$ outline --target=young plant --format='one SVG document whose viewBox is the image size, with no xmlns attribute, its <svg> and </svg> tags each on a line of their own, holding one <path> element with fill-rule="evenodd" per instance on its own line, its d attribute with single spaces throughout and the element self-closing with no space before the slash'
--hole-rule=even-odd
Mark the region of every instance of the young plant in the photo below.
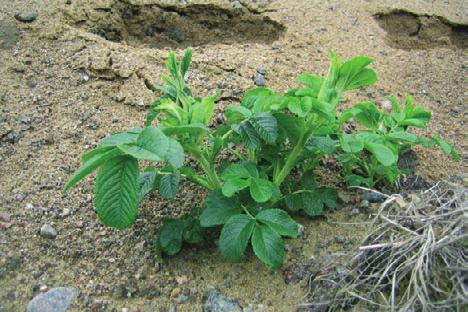
<svg viewBox="0 0 468 312">
<path fill-rule="evenodd" d="M 346 179 L 351 184 L 373 185 L 384 177 L 391 182 L 401 173 L 396 166 L 398 155 L 417 143 L 431 148 L 437 143 L 446 152 L 457 158 L 455 150 L 438 136 L 431 140 L 406 132 L 409 126 L 424 128 L 431 115 L 408 98 L 403 108 L 390 96 L 393 112 L 382 112 L 372 103 L 360 103 L 339 115 L 336 111 L 344 92 L 373 84 L 377 78 L 375 72 L 367 67 L 373 60 L 368 57 L 360 56 L 344 62 L 332 52 L 330 69 L 325 77 L 306 74 L 299 76 L 297 80 L 305 86 L 280 94 L 265 88 L 256 88 L 247 92 L 240 104 L 227 106 L 225 112 L 226 124 L 210 126 L 218 93 L 204 98 L 195 98 L 184 80 L 193 54 L 189 48 L 181 61 L 171 52 L 166 64 L 169 75 L 162 78 L 166 85 L 154 88 L 163 94 L 151 105 L 145 127 L 113 134 L 102 140 L 97 147 L 83 156 L 83 165 L 64 187 L 65 192 L 87 175 L 99 168 L 95 185 L 96 210 L 100 219 L 108 226 L 123 228 L 130 226 L 136 218 L 138 205 L 146 194 L 157 191 L 165 199 L 175 199 L 182 177 L 210 190 L 202 209 L 194 209 L 191 213 L 176 219 L 165 220 L 157 241 L 157 251 L 172 255 L 179 252 L 184 242 L 194 244 L 201 242 L 207 229 L 220 229 L 219 248 L 222 255 L 230 261 L 240 261 L 250 243 L 256 256 L 273 269 L 282 265 L 284 254 L 284 237 L 295 238 L 298 234 L 298 225 L 283 208 L 296 212 L 302 209 L 308 216 L 318 216 L 335 207 L 338 192 L 334 189 L 317 185 L 313 172 L 324 154 L 338 155 L 338 159 L 343 163 Z M 343 124 L 353 117 L 366 129 L 348 135 L 342 130 Z M 216 166 L 221 150 L 227 150 L 236 160 L 224 166 Z M 190 155 L 197 163 L 201 172 L 184 165 L 185 154 Z M 138 164 L 140 160 L 156 162 L 158 166 L 148 166 L 140 173 Z"/>
</svg>

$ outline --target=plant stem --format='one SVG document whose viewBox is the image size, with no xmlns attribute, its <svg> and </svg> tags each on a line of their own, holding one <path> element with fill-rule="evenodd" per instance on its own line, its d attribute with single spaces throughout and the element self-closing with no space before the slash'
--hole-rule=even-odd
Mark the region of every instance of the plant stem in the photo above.
<svg viewBox="0 0 468 312">
<path fill-rule="evenodd" d="M 274 180 L 273 182 L 278 186 L 280 186 L 284 180 L 294 167 L 296 164 L 298 159 L 302 153 L 304 148 L 303 146 L 304 144 L 304 136 L 301 136 L 297 143 L 293 149 L 289 154 L 283 167 L 279 172 L 279 173 L 274 176 Z"/>
<path fill-rule="evenodd" d="M 255 219 L 255 218 L 244 205 L 241 205 L 244 211 L 244 213 L 245 211 L 247 215 L 253 219 Z"/>
</svg>

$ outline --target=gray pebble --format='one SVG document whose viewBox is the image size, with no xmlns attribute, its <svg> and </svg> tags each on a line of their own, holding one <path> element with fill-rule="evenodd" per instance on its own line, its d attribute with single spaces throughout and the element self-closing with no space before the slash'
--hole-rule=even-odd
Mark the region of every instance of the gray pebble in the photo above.
<svg viewBox="0 0 468 312">
<path fill-rule="evenodd" d="M 57 236 L 57 232 L 51 224 L 47 223 L 46 223 L 41 227 L 40 232 L 41 236 L 51 239 L 55 239 Z"/>
<path fill-rule="evenodd" d="M 38 13 L 34 11 L 33 12 L 25 13 L 19 13 L 15 14 L 15 19 L 22 22 L 29 23 L 30 23 L 36 20 L 38 16 Z"/>
<path fill-rule="evenodd" d="M 205 299 L 203 305 L 203 312 L 240 312 L 243 310 L 241 306 L 238 301 L 234 300 L 219 292 L 220 291 L 213 287 L 209 287 L 205 295 Z"/>
<path fill-rule="evenodd" d="M 365 199 L 369 202 L 372 203 L 376 203 L 383 202 L 385 199 L 386 198 L 382 195 L 377 193 L 371 192 L 372 193 L 368 193 Z"/>
<path fill-rule="evenodd" d="M 184 294 L 182 294 L 178 296 L 175 300 L 177 304 L 182 304 L 186 302 L 190 299 L 188 295 Z"/>
<path fill-rule="evenodd" d="M 257 73 L 264 76 L 267 74 L 267 69 L 264 67 L 258 67 L 257 69 Z"/>
<path fill-rule="evenodd" d="M 31 300 L 28 304 L 26 310 L 28 312 L 66 312 L 73 301 L 76 295 L 76 289 L 74 288 L 57 287 L 51 289 L 45 293 L 38 295 Z"/>
<path fill-rule="evenodd" d="M 253 80 L 256 86 L 260 86 L 261 87 L 266 85 L 266 81 L 263 75 L 257 74 L 254 77 L 253 75 Z"/>
<path fill-rule="evenodd" d="M 30 118 L 26 116 L 21 116 L 19 120 L 21 124 L 25 124 L 25 125 L 29 124 L 30 120 Z"/>
<path fill-rule="evenodd" d="M 347 240 L 345 236 L 339 235 L 335 237 L 335 241 L 340 244 L 342 244 L 346 243 Z"/>
<path fill-rule="evenodd" d="M 360 212 L 358 208 L 353 208 L 355 209 L 352 209 L 349 215 L 351 216 L 355 216 L 360 214 Z"/>
</svg>

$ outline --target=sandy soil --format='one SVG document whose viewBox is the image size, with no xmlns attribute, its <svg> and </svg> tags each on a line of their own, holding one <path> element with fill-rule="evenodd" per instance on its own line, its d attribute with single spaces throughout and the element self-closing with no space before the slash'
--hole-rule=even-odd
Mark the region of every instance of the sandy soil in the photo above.
<svg viewBox="0 0 468 312">
<path fill-rule="evenodd" d="M 251 255 L 241 264 L 228 264 L 218 255 L 214 242 L 198 248 L 187 249 L 179 255 L 163 262 L 155 261 L 152 242 L 163 217 L 174 217 L 190 209 L 194 202 L 202 202 L 204 193 L 187 184 L 174 202 L 161 201 L 156 197 L 145 201 L 137 222 L 131 229 L 120 231 L 104 228 L 93 213 L 91 177 L 63 197 L 60 191 L 64 183 L 79 165 L 79 155 L 92 147 L 108 133 L 141 125 L 146 117 L 145 108 L 155 96 L 146 86 L 159 82 L 163 69 L 163 62 L 169 50 L 174 49 L 181 55 L 185 47 L 194 45 L 194 60 L 190 75 L 191 87 L 202 96 L 224 89 L 219 107 L 237 101 L 246 89 L 253 87 L 252 77 L 259 66 L 267 68 L 267 86 L 281 91 L 295 86 L 294 78 L 301 72 L 325 73 L 328 63 L 326 50 L 332 48 L 345 59 L 362 53 L 374 57 L 379 80 L 375 86 L 349 96 L 349 102 L 368 98 L 378 103 L 390 94 L 401 97 L 410 93 L 418 103 L 433 111 L 433 120 L 425 134 L 432 135 L 439 133 L 459 150 L 463 152 L 467 8 L 466 1 L 363 1 L 326 1 L 296 0 L 274 1 L 188 1 L 188 7 L 181 6 L 178 1 L 132 0 L 68 1 L 0 0 L 0 212 L 6 212 L 11 218 L 11 227 L 0 229 L 0 259 L 3 272 L 0 276 L 0 311 L 23 311 L 28 301 L 46 287 L 69 286 L 78 288 L 79 294 L 72 308 L 77 311 L 131 308 L 147 311 L 167 311 L 175 302 L 170 295 L 176 287 L 189 295 L 189 301 L 177 306 L 178 311 L 199 311 L 206 285 L 214 285 L 243 304 L 263 304 L 266 311 L 289 311 L 300 302 L 307 289 L 305 282 L 285 284 L 283 272 L 271 273 Z M 349 222 L 349 206 L 325 219 L 299 219 L 305 227 L 306 238 L 288 241 L 286 268 L 292 264 L 305 262 L 322 254 L 343 254 L 358 242 L 364 226 L 340 225 L 332 222 Z M 438 150 L 420 151 L 417 172 L 431 181 L 462 173 L 462 164 L 454 162 Z M 55 240 L 40 237 L 39 229 L 47 221 L 59 232 Z M 14 13 L 34 11 L 40 15 L 33 23 L 15 21 Z M 338 234 L 352 242 L 344 246 L 333 241 Z M 179 276 L 188 276 L 188 284 L 177 285 Z M 362 214 L 351 220 L 362 221 L 367 215 Z"/>
</svg>

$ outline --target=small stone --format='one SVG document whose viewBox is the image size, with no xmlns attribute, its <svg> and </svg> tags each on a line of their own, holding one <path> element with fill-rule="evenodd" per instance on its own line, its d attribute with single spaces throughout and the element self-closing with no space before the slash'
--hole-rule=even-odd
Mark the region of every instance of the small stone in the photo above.
<svg viewBox="0 0 468 312">
<path fill-rule="evenodd" d="M 46 223 L 41 227 L 40 232 L 41 236 L 51 239 L 55 239 L 57 236 L 57 232 L 51 224 L 47 223 Z"/>
<path fill-rule="evenodd" d="M 40 292 L 47 292 L 49 289 L 47 285 L 41 285 L 39 289 Z"/>
<path fill-rule="evenodd" d="M 30 123 L 30 118 L 26 116 L 21 116 L 19 120 L 21 124 L 25 124 L 26 125 Z"/>
<path fill-rule="evenodd" d="M 382 195 L 377 193 L 371 192 L 367 194 L 365 198 L 369 203 L 376 203 L 383 202 L 385 199 L 386 198 Z"/>
<path fill-rule="evenodd" d="M 338 198 L 345 204 L 347 204 L 351 202 L 352 201 L 352 197 L 347 193 L 342 191 L 339 191 L 338 194 Z"/>
<path fill-rule="evenodd" d="M 83 74 L 81 78 L 81 79 L 83 82 L 87 82 L 91 79 L 90 78 L 88 74 Z"/>
<path fill-rule="evenodd" d="M 6 212 L 0 212 L 0 221 L 5 222 L 10 222 L 11 220 L 10 214 Z"/>
<path fill-rule="evenodd" d="M 172 290 L 170 296 L 172 298 L 176 298 L 181 294 L 182 290 L 181 288 L 177 287 L 173 289 Z"/>
<path fill-rule="evenodd" d="M 19 13 L 15 14 L 15 19 L 21 22 L 28 23 L 30 23 L 36 20 L 38 16 L 38 13 L 34 11 L 33 12 L 25 13 Z"/>
<path fill-rule="evenodd" d="M 62 217 L 65 217 L 70 215 L 70 213 L 71 213 L 69 208 L 64 208 L 62 212 Z"/>
<path fill-rule="evenodd" d="M 261 67 L 261 66 L 257 68 L 257 73 L 264 76 L 267 74 L 267 69 L 265 67 Z"/>
<path fill-rule="evenodd" d="M 176 303 L 178 304 L 182 304 L 186 302 L 190 299 L 188 295 L 184 294 L 180 294 L 175 300 Z"/>
<path fill-rule="evenodd" d="M 263 75 L 257 74 L 252 78 L 254 83 L 256 84 L 254 85 L 261 87 L 266 85 L 266 81 Z"/>
<path fill-rule="evenodd" d="M 25 196 L 24 194 L 20 193 L 16 194 L 15 197 L 16 201 L 19 201 L 20 202 L 24 200 Z"/>
<path fill-rule="evenodd" d="M 298 224 L 298 235 L 303 238 L 306 238 L 306 235 L 304 226 L 302 224 Z"/>
<path fill-rule="evenodd" d="M 335 241 L 340 244 L 342 244 L 346 243 L 347 240 L 345 236 L 339 235 L 335 237 Z"/>
<path fill-rule="evenodd" d="M 82 221 L 76 221 L 74 225 L 75 225 L 76 228 L 82 228 L 84 224 L 84 222 Z"/>
<path fill-rule="evenodd" d="M 178 285 L 184 285 L 188 283 L 188 279 L 187 276 L 183 275 L 185 276 L 181 276 L 176 278 Z"/>
<path fill-rule="evenodd" d="M 28 312 L 43 312 L 47 311 L 54 312 L 65 312 L 69 307 L 73 301 L 76 295 L 76 288 L 55 287 L 45 293 L 35 296 L 28 304 L 26 310 Z"/>
<path fill-rule="evenodd" d="M 14 144 L 18 142 L 19 138 L 17 134 L 13 131 L 9 131 L 4 137 L 5 141 L 9 143 Z"/>
<path fill-rule="evenodd" d="M 203 309 L 204 312 L 240 312 L 243 310 L 241 306 L 238 301 L 234 300 L 219 292 L 220 291 L 213 287 L 208 287 L 207 291 L 204 298 Z"/>
<path fill-rule="evenodd" d="M 360 212 L 358 208 L 353 208 L 350 213 L 349 215 L 351 216 L 355 216 L 360 214 Z"/>
</svg>

